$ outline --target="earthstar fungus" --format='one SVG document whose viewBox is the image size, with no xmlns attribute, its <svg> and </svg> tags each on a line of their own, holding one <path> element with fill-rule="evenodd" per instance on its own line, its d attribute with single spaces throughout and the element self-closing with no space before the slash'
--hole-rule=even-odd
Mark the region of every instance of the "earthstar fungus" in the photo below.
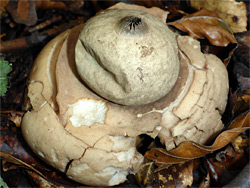
<svg viewBox="0 0 250 188">
<path fill-rule="evenodd" d="M 220 59 L 213 55 L 201 53 L 199 42 L 187 36 L 176 35 L 169 30 L 165 23 L 156 17 L 144 12 L 133 10 L 109 10 L 92 18 L 85 23 L 63 33 L 58 36 L 46 45 L 37 58 L 31 72 L 28 92 L 31 108 L 25 115 L 22 122 L 22 131 L 25 139 L 33 151 L 46 162 L 63 172 L 71 179 L 84 184 L 96 186 L 108 186 L 117 185 L 125 181 L 128 174 L 137 172 L 143 161 L 143 157 L 136 149 L 136 137 L 141 134 L 148 134 L 154 138 L 158 136 L 167 149 L 173 149 L 183 141 L 191 140 L 202 144 L 206 143 L 222 129 L 221 115 L 225 109 L 227 99 L 228 87 L 227 71 Z"/>
</svg>

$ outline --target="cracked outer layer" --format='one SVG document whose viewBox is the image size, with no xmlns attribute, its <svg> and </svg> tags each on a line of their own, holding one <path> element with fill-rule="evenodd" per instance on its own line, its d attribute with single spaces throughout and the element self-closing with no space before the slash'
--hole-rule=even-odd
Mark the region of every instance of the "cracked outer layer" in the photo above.
<svg viewBox="0 0 250 188">
<path fill-rule="evenodd" d="M 163 115 L 163 119 L 161 123 L 162 129 L 158 135 L 168 150 L 172 149 L 179 145 L 182 142 L 188 140 L 203 144 L 208 142 L 216 136 L 223 127 L 221 119 L 221 114 L 224 112 L 226 105 L 228 89 L 228 76 L 226 68 L 219 58 L 210 54 L 202 54 L 200 51 L 200 45 L 198 41 L 186 36 L 178 36 L 177 40 L 179 48 L 182 54 L 185 55 L 190 65 L 189 70 L 189 75 L 193 74 L 193 78 L 188 90 L 181 102 L 175 104 L 175 106 L 172 111 L 167 110 Z"/>
<path fill-rule="evenodd" d="M 81 183 L 94 186 L 108 186 L 117 185 L 125 181 L 128 174 L 137 172 L 143 161 L 143 156 L 136 151 L 136 136 L 147 133 L 153 137 L 158 136 L 168 149 L 174 148 L 183 141 L 191 140 L 203 144 L 209 141 L 223 127 L 220 116 L 224 111 L 226 105 L 228 86 L 227 72 L 222 62 L 214 55 L 201 53 L 199 42 L 187 36 L 178 36 L 177 41 L 180 64 L 179 75 L 175 84 L 170 92 L 153 103 L 135 106 L 123 106 L 104 99 L 92 92 L 80 78 L 77 72 L 75 62 L 75 48 L 82 25 L 80 25 L 59 35 L 45 46 L 37 58 L 30 76 L 30 82 L 28 88 L 28 97 L 30 101 L 31 109 L 24 115 L 21 127 L 23 135 L 30 147 L 40 158 L 66 174 L 68 178 Z"/>
<path fill-rule="evenodd" d="M 131 126 L 131 122 L 139 121 L 134 111 L 142 112 L 141 108 L 132 110 L 128 108 L 122 110 L 131 119 L 127 122 L 126 117 L 122 117 L 122 111 L 119 119 L 113 119 L 120 109 L 117 105 L 111 104 L 94 94 L 87 88 L 83 84 L 79 79 L 76 73 L 74 58 L 74 47 L 82 25 L 71 30 L 68 30 L 51 41 L 42 51 L 37 58 L 30 76 L 30 83 L 28 87 L 28 95 L 32 109 L 24 115 L 22 123 L 22 132 L 25 139 L 33 151 L 42 159 L 64 173 L 70 178 L 81 183 L 96 186 L 110 186 L 119 184 L 126 180 L 126 176 L 130 173 L 136 173 L 143 161 L 143 156 L 137 152 L 135 146 L 136 137 L 139 133 L 149 132 L 153 130 L 155 125 L 160 122 L 160 115 L 153 113 L 144 118 L 140 123 L 138 127 Z M 149 119 L 152 119 L 152 124 L 146 127 L 142 127 Z M 74 112 L 78 109 L 82 111 L 83 115 Z M 55 80 L 54 85 L 50 84 L 53 79 Z M 83 113 L 91 113 L 88 116 Z"/>
</svg>

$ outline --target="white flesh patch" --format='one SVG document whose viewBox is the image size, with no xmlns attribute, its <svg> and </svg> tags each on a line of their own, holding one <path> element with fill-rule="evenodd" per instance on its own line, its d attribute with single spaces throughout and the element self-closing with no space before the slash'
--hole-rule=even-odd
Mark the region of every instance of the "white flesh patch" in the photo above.
<svg viewBox="0 0 250 188">
<path fill-rule="evenodd" d="M 135 154 L 135 148 L 130 148 L 128 151 L 115 153 L 114 154 L 120 162 L 127 161 L 129 163 L 133 158 Z"/>
<path fill-rule="evenodd" d="M 74 169 L 75 173 L 79 174 L 86 170 L 90 168 L 88 165 L 89 164 L 84 163 L 82 164 L 80 164 L 74 167 Z"/>
<path fill-rule="evenodd" d="M 43 158 L 45 158 L 45 156 L 43 152 L 39 151 L 38 154 L 40 156 Z"/>
<path fill-rule="evenodd" d="M 117 185 L 123 182 L 127 179 L 126 177 L 128 174 L 128 170 L 123 171 L 119 168 L 117 168 L 110 166 L 111 167 L 107 167 L 100 172 L 96 173 L 95 175 L 98 177 L 104 177 L 108 175 L 112 176 L 111 177 L 108 183 L 109 183 L 109 186 Z"/>
<path fill-rule="evenodd" d="M 126 181 L 127 177 L 126 179 L 126 175 L 129 173 L 126 171 L 122 171 L 120 172 L 116 172 L 111 178 L 108 183 L 109 183 L 109 186 L 112 186 L 117 185 L 125 181 Z"/>
<path fill-rule="evenodd" d="M 82 99 L 72 105 L 73 111 L 70 120 L 73 126 L 78 127 L 83 126 L 81 125 L 90 126 L 95 123 L 100 123 L 104 124 L 107 108 L 104 102 L 100 101 L 93 100 L 87 99 Z"/>
<path fill-rule="evenodd" d="M 116 151 L 115 152 L 126 150 L 126 148 L 130 148 L 134 146 L 135 146 L 135 138 L 130 137 L 118 136 L 109 136 L 109 138 L 113 141 L 114 145 L 112 147 L 112 151 Z"/>
<path fill-rule="evenodd" d="M 51 151 L 51 153 L 53 162 L 58 162 L 58 160 L 56 152 L 53 148 Z"/>
<path fill-rule="evenodd" d="M 191 46 L 194 41 L 194 39 L 193 38 L 189 38 L 188 42 Z"/>
</svg>

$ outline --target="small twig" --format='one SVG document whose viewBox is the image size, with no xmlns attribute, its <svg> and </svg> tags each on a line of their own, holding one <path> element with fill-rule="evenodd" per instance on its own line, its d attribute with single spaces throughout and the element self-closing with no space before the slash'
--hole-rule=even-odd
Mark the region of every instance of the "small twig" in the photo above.
<svg viewBox="0 0 250 188">
<path fill-rule="evenodd" d="M 16 39 L 7 41 L 1 41 L 0 49 L 0 53 L 3 53 L 8 52 L 13 50 L 14 51 L 19 49 L 26 48 L 30 47 L 30 45 L 28 45 L 25 38 L 20 38 Z"/>
<path fill-rule="evenodd" d="M 29 30 L 27 31 L 32 32 L 38 30 L 40 30 L 52 24 L 62 20 L 62 16 L 53 16 L 53 17 L 33 27 L 29 28 Z"/>
<path fill-rule="evenodd" d="M 81 18 L 81 19 L 69 21 L 69 22 L 47 30 L 38 34 L 36 33 L 32 33 L 30 36 L 16 39 L 7 41 L 1 41 L 0 49 L 0 53 L 5 53 L 18 50 L 30 48 L 30 47 L 38 45 L 47 40 L 48 38 L 53 37 L 59 34 L 68 29 L 70 29 L 77 25 L 78 25 L 84 22 L 85 21 L 84 18 Z"/>
</svg>

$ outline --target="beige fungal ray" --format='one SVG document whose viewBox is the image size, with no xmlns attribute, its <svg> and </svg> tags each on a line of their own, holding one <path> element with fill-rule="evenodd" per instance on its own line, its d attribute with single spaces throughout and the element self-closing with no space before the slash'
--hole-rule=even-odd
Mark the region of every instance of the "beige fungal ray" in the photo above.
<svg viewBox="0 0 250 188">
<path fill-rule="evenodd" d="M 211 54 L 202 54 L 199 42 L 187 36 L 182 36 L 172 33 L 160 19 L 141 11 L 131 10 L 109 10 L 92 18 L 84 24 L 78 26 L 61 34 L 46 45 L 37 58 L 30 76 L 30 80 L 28 88 L 28 97 L 32 108 L 25 114 L 21 125 L 23 136 L 33 151 L 43 160 L 66 174 L 68 178 L 83 184 L 95 186 L 110 186 L 117 185 L 125 181 L 127 175 L 135 173 L 139 170 L 144 158 L 136 149 L 136 137 L 141 134 L 148 134 L 154 138 L 158 136 L 168 150 L 175 148 L 182 142 L 190 140 L 202 144 L 206 143 L 222 129 L 221 114 L 225 111 L 228 89 L 228 77 L 226 69 L 220 59 Z"/>
<path fill-rule="evenodd" d="M 55 68 L 59 52 L 64 41 L 68 35 L 69 34 L 69 30 L 66 31 L 56 37 L 46 45 L 46 48 L 45 48 L 40 52 L 35 61 L 30 76 L 30 82 L 39 82 L 41 83 L 43 88 L 42 93 L 43 96 L 50 105 L 51 105 L 56 111 L 57 107 L 55 100 L 56 91 L 55 74 Z M 30 90 L 34 90 L 36 89 L 32 89 Z"/>
</svg>

